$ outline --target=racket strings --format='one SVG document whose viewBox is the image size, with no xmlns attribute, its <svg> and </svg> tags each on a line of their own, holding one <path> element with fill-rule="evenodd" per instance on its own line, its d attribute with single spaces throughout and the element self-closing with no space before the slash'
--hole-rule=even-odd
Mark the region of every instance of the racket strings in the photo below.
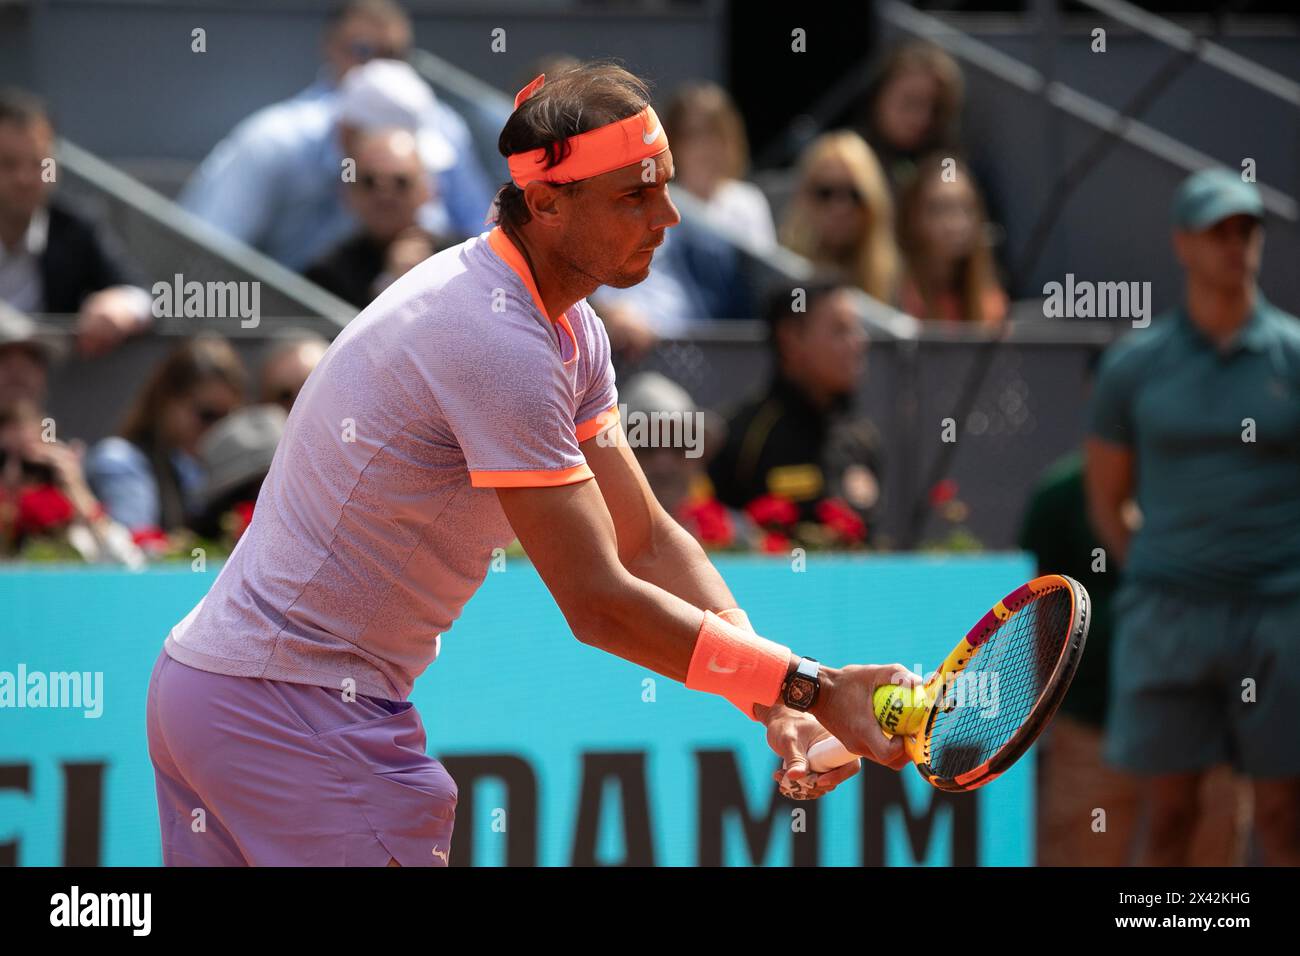
<svg viewBox="0 0 1300 956">
<path fill-rule="evenodd" d="M 930 733 L 930 766 L 942 777 L 952 779 L 977 768 L 997 754 L 1033 714 L 1048 685 L 1069 635 L 1073 609 L 1070 591 L 1060 588 L 1040 593 L 1016 610 L 976 651 L 966 668 L 952 679 L 939 703 Z"/>
</svg>

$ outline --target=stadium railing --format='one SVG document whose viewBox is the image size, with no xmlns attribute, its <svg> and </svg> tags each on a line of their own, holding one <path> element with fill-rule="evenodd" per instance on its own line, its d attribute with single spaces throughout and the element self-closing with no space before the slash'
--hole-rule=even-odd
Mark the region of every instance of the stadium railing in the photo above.
<svg viewBox="0 0 1300 956">
<path fill-rule="evenodd" d="M 1084 430 L 1085 372 L 1090 356 L 1127 330 L 1119 323 L 1043 319 L 1039 301 L 1016 303 L 1016 318 L 999 333 L 880 315 L 870 322 L 872 341 L 856 408 L 876 424 L 883 444 L 882 515 L 872 534 L 876 545 L 892 548 L 998 549 L 1013 547 L 1021 508 L 1034 481 L 1051 462 L 1079 446 Z M 126 343 L 108 359 L 84 360 L 73 351 L 51 371 L 48 406 L 61 435 L 92 441 L 115 430 L 134 391 L 182 336 L 201 330 L 225 333 L 253 372 L 287 329 L 310 327 L 317 317 L 265 317 L 257 329 L 242 329 L 238 320 L 175 322 Z M 644 360 L 616 368 L 620 386 L 640 371 L 659 371 L 681 384 L 700 406 L 724 413 L 766 385 L 772 366 L 761 321 L 700 322 L 682 338 L 661 342 Z M 928 498 L 937 478 L 955 482 L 955 503 L 931 508 Z M 39 316 L 48 328 L 68 330 L 72 316 Z M 945 419 L 956 418 L 956 443 L 943 442 Z M 877 306 L 864 296 L 858 301 L 864 320 Z"/>
</svg>

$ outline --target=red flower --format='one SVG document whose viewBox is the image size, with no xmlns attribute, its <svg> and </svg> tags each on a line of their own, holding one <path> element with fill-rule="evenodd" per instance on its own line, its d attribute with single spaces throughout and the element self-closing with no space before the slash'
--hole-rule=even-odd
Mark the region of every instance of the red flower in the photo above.
<svg viewBox="0 0 1300 956">
<path fill-rule="evenodd" d="M 233 539 L 237 542 L 251 523 L 254 509 L 255 501 L 242 501 L 234 505 L 232 512 L 234 516 Z"/>
<path fill-rule="evenodd" d="M 52 485 L 42 485 L 26 489 L 19 494 L 18 500 L 17 527 L 20 533 L 31 534 L 40 534 L 67 524 L 74 517 L 74 509 L 62 492 Z"/>
<path fill-rule="evenodd" d="M 170 547 L 170 540 L 168 536 L 161 528 L 154 526 L 146 526 L 132 530 L 132 538 L 134 543 L 143 550 L 149 553 L 163 553 Z"/>
<path fill-rule="evenodd" d="M 951 479 L 943 479 L 935 484 L 929 491 L 929 500 L 932 506 L 938 507 L 955 498 L 958 492 L 957 483 Z"/>
<path fill-rule="evenodd" d="M 762 553 L 775 554 L 788 554 L 791 549 L 791 542 L 789 538 L 784 535 L 773 532 L 766 532 L 763 537 L 760 545 Z"/>
<path fill-rule="evenodd" d="M 746 506 L 745 511 L 756 524 L 763 528 L 778 527 L 789 527 L 797 522 L 799 513 L 796 505 L 787 499 L 774 494 L 768 494 L 754 499 Z"/>
<path fill-rule="evenodd" d="M 867 526 L 860 516 L 843 500 L 836 498 L 824 498 L 816 504 L 815 511 L 818 521 L 828 528 L 844 541 L 853 542 L 865 541 L 867 534 Z"/>
<path fill-rule="evenodd" d="M 710 498 L 682 505 L 678 510 L 678 519 L 701 543 L 721 547 L 727 547 L 733 543 L 735 534 L 733 524 L 726 508 L 715 499 Z"/>
</svg>

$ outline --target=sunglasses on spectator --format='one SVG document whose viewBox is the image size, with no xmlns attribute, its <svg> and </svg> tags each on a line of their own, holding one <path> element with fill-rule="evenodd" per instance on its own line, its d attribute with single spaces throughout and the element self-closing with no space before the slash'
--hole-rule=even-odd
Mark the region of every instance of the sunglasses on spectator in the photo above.
<svg viewBox="0 0 1300 956">
<path fill-rule="evenodd" d="M 368 173 L 364 173 L 359 177 L 358 182 L 366 191 L 374 192 L 382 185 L 386 184 L 391 186 L 395 191 L 401 194 L 407 193 L 414 185 L 412 177 L 401 174 L 390 177 L 381 177 Z"/>
<path fill-rule="evenodd" d="M 851 185 L 836 185 L 824 184 L 810 184 L 809 189 L 810 195 L 820 203 L 828 203 L 834 200 L 846 200 L 857 206 L 863 206 L 865 201 L 860 191 Z"/>
<path fill-rule="evenodd" d="M 228 409 L 221 407 L 206 406 L 195 404 L 194 409 L 195 415 L 204 426 L 210 426 L 223 419 L 229 413 Z"/>
</svg>

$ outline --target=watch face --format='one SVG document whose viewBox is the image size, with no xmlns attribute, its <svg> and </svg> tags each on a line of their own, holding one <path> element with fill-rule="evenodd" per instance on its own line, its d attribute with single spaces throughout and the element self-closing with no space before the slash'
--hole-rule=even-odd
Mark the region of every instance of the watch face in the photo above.
<svg viewBox="0 0 1300 956">
<path fill-rule="evenodd" d="M 816 685 L 808 678 L 797 676 L 790 681 L 786 696 L 786 701 L 788 706 L 799 709 L 806 708 L 811 705 Z"/>
</svg>

